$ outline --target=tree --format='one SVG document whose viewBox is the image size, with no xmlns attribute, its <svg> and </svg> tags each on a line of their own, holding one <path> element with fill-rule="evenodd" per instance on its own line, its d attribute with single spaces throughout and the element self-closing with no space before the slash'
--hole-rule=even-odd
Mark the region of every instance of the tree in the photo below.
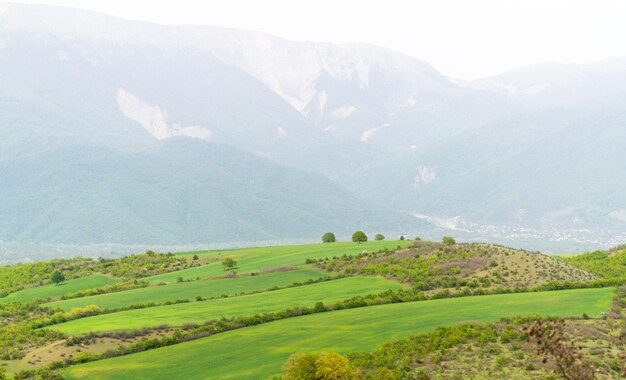
<svg viewBox="0 0 626 380">
<path fill-rule="evenodd" d="M 456 242 L 454 238 L 450 236 L 445 236 L 442 238 L 442 242 L 447 245 L 452 245 L 456 244 Z"/>
<path fill-rule="evenodd" d="M 375 235 L 375 240 L 380 241 L 384 240 L 385 238 L 383 234 L 382 234 L 379 233 Z"/>
<path fill-rule="evenodd" d="M 51 281 L 58 285 L 60 283 L 66 280 L 64 274 L 59 271 L 54 271 L 51 277 Z"/>
<path fill-rule="evenodd" d="M 316 367 L 315 363 L 319 355 L 312 353 L 303 353 L 299 352 L 291 355 L 283 368 L 283 380 L 316 380 Z"/>
<path fill-rule="evenodd" d="M 399 239 L 399 240 L 404 241 L 405 239 L 404 235 L 401 235 Z"/>
<path fill-rule="evenodd" d="M 354 369 L 346 357 L 336 353 L 327 353 L 319 356 L 315 362 L 316 371 L 315 372 L 317 379 L 330 380 L 354 380 L 358 379 L 358 371 Z"/>
<path fill-rule="evenodd" d="M 236 260 L 235 260 L 231 258 L 225 258 L 224 260 L 223 258 L 222 265 L 224 266 L 225 270 L 227 270 L 235 268 L 237 264 Z"/>
<path fill-rule="evenodd" d="M 317 354 L 313 353 L 300 353 L 292 354 L 283 368 L 283 380 L 354 380 L 358 379 L 359 371 L 354 368 L 346 357 L 336 353 Z"/>
<path fill-rule="evenodd" d="M 366 234 L 362 231 L 356 231 L 352 236 L 352 241 L 358 243 L 367 242 L 368 240 L 368 238 Z"/>
<path fill-rule="evenodd" d="M 326 232 L 322 237 L 323 244 L 324 243 L 329 243 L 336 242 L 336 238 L 333 232 Z"/>
</svg>

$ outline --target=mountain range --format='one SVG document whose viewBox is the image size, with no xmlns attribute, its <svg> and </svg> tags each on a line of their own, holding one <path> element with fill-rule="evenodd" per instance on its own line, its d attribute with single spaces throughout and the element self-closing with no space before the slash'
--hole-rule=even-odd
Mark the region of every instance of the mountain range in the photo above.
<svg viewBox="0 0 626 380">
<path fill-rule="evenodd" d="M 426 62 L 385 48 L 364 44 L 339 44 L 291 41 L 262 33 L 205 26 L 168 26 L 119 19 L 94 12 L 47 6 L 0 3 L 0 240 L 57 243 L 176 243 L 225 242 L 318 237 L 328 229 L 346 235 L 357 228 L 390 233 L 439 233 L 446 229 L 461 231 L 469 237 L 487 237 L 507 231 L 552 231 L 555 239 L 564 231 L 596 231 L 604 237 L 619 235 L 626 225 L 626 152 L 626 57 L 585 65 L 549 63 L 520 68 L 494 77 L 468 82 L 448 78 Z"/>
</svg>

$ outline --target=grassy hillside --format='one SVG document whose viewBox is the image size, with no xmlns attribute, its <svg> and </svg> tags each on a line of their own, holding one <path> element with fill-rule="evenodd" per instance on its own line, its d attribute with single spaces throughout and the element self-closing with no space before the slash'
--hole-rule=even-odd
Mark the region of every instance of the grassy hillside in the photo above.
<svg viewBox="0 0 626 380">
<path fill-rule="evenodd" d="M 596 251 L 583 254 L 563 256 L 562 260 L 574 266 L 578 267 L 602 277 L 610 279 L 626 279 L 626 246 L 619 246 L 607 251 Z"/>
<path fill-rule="evenodd" d="M 207 338 L 137 354 L 75 366 L 62 372 L 69 379 L 89 378 L 94 379 L 147 379 L 158 378 L 181 379 L 261 379 L 279 373 L 282 365 L 289 355 L 296 351 L 329 351 L 348 352 L 370 350 L 383 342 L 404 337 L 410 333 L 433 330 L 437 326 L 454 324 L 466 321 L 493 321 L 505 316 L 529 314 L 572 316 L 586 314 L 596 316 L 610 308 L 614 289 L 604 288 L 458 298 L 377 306 L 317 314 L 283 320 L 220 334 Z"/>
<path fill-rule="evenodd" d="M 411 333 L 431 331 L 437 327 L 469 321 L 492 322 L 506 315 L 527 314 L 594 317 L 609 309 L 613 292 L 612 288 L 541 292 L 526 292 L 538 286 L 542 289 L 559 289 L 550 282 L 577 282 L 566 287 L 607 286 L 610 282 L 598 282 L 601 273 L 594 274 L 558 259 L 531 252 L 486 244 L 451 244 L 405 241 L 372 241 L 361 245 L 351 242 L 188 252 L 167 255 L 150 252 L 114 260 L 73 259 L 0 268 L 0 284 L 7 285 L 13 299 L 31 300 L 44 297 L 53 299 L 41 305 L 0 302 L 0 366 L 6 365 L 11 374 L 29 370 L 41 371 L 49 365 L 56 369 L 69 366 L 70 376 L 120 378 L 118 371 L 128 378 L 261 378 L 278 373 L 285 359 L 293 352 L 302 350 L 352 352 L 368 350 L 388 341 L 405 337 Z M 52 270 L 60 270 L 71 278 L 65 286 L 46 285 Z M 618 257 L 611 251 L 600 258 L 597 268 Z M 19 378 L 48 376 L 49 372 L 21 372 Z M 221 263 L 226 257 L 238 261 L 234 268 L 225 268 Z M 312 283 L 308 281 L 336 274 L 345 277 Z M 103 286 L 95 281 L 100 278 L 121 281 Z M 104 308 L 128 308 L 117 312 L 107 312 Z M 464 296 L 511 292 L 495 296 Z M 164 359 L 156 358 L 158 352 L 165 352 Z M 60 300 L 68 292 L 72 298 Z M 617 268 L 618 261 L 612 262 L 611 268 Z"/>
<path fill-rule="evenodd" d="M 92 275 L 85 277 L 66 281 L 58 285 L 52 284 L 25 289 L 17 292 L 12 293 L 5 297 L 0 298 L 0 302 L 29 302 L 37 300 L 46 300 L 50 298 L 56 298 L 66 294 L 76 292 L 85 289 L 97 288 L 119 282 L 119 280 L 114 278 L 102 275 Z"/>
<path fill-rule="evenodd" d="M 373 252 L 385 249 L 394 249 L 398 246 L 407 247 L 412 244 L 412 241 L 404 241 L 369 241 L 365 243 L 340 242 L 334 243 L 248 248 L 231 250 L 225 250 L 190 252 L 180 254 L 176 256 L 188 257 L 198 254 L 201 258 L 220 259 L 216 262 L 200 267 L 192 268 L 146 278 L 150 282 L 175 282 L 179 276 L 185 279 L 193 279 L 224 275 L 225 272 L 220 260 L 227 257 L 234 258 L 237 262 L 237 273 L 244 273 L 253 272 L 263 269 L 280 267 L 286 265 L 304 265 L 307 259 L 316 259 L 360 253 L 364 251 Z"/>
<path fill-rule="evenodd" d="M 328 260 L 321 260 L 318 267 L 340 273 L 384 276 L 412 284 L 415 288 L 425 291 L 444 288 L 470 289 L 483 288 L 530 288 L 556 281 L 568 281 L 577 282 L 595 280 L 598 276 L 552 257 L 533 252 L 489 244 L 447 244 L 428 242 L 417 242 L 416 246 L 405 250 L 375 254 L 349 256 Z"/>
<path fill-rule="evenodd" d="M 283 287 L 296 283 L 330 276 L 315 269 L 301 269 L 282 272 L 267 273 L 262 275 L 233 278 L 174 283 L 160 286 L 152 286 L 120 292 L 64 300 L 44 304 L 43 306 L 58 307 L 64 310 L 69 310 L 75 307 L 84 307 L 90 305 L 96 305 L 102 308 L 118 308 L 150 302 L 159 303 L 184 299 L 192 300 L 199 296 L 206 298 L 213 298 L 225 295 L 232 295 L 257 291 L 267 290 L 274 287 Z"/>
<path fill-rule="evenodd" d="M 203 265 L 211 261 L 210 257 L 194 260 L 189 257 L 176 257 L 172 254 L 161 254 L 148 251 L 143 254 L 135 254 L 116 259 L 110 259 L 100 258 L 96 260 L 89 258 L 56 259 L 49 262 L 24 263 L 8 266 L 0 266 L 0 296 L 4 296 L 24 289 L 37 287 L 51 283 L 51 274 L 55 271 L 61 271 L 67 279 L 74 279 L 81 278 L 96 274 L 102 274 L 124 280 L 136 280 L 153 275 L 175 271 Z M 91 289 L 86 287 L 78 290 Z"/>
<path fill-rule="evenodd" d="M 384 344 L 370 352 L 349 355 L 352 365 L 360 369 L 366 378 L 378 379 L 382 373 L 387 375 L 386 379 L 427 378 L 434 380 L 463 379 L 490 379 L 507 380 L 511 379 L 540 380 L 563 378 L 552 355 L 537 355 L 537 344 L 525 334 L 524 330 L 533 325 L 535 321 L 521 318 L 514 318 L 488 324 L 465 324 L 458 326 L 438 327 L 434 332 L 417 334 L 405 339 Z M 623 315 L 616 319 L 585 320 L 581 319 L 571 319 L 559 322 L 566 339 L 577 346 L 580 354 L 574 363 L 580 367 L 590 364 L 594 365 L 593 380 L 610 380 L 624 377 L 620 374 L 624 366 L 623 353 L 626 348 L 626 341 L 622 338 L 616 339 L 620 334 L 620 324 L 623 320 Z M 572 376 L 574 371 L 568 370 L 571 379 L 584 379 L 590 377 Z M 543 324 L 552 327 L 551 322 Z"/>
<path fill-rule="evenodd" d="M 359 295 L 380 293 L 389 289 L 394 290 L 403 288 L 403 285 L 380 278 L 362 277 L 350 277 L 309 285 L 243 296 L 205 301 L 178 304 L 133 310 L 87 317 L 49 327 L 51 329 L 73 335 L 91 332 L 97 332 L 155 327 L 164 324 L 172 326 L 180 326 L 188 322 L 199 323 L 224 317 L 247 316 L 263 313 L 275 312 L 295 307 L 313 306 L 316 302 L 333 303 Z"/>
</svg>

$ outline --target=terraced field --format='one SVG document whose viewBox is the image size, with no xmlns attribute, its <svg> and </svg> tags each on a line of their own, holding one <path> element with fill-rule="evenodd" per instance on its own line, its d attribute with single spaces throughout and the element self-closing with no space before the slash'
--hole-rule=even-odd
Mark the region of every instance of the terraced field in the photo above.
<svg viewBox="0 0 626 380">
<path fill-rule="evenodd" d="M 234 317 L 247 317 L 299 307 L 312 307 L 319 302 L 329 305 L 358 296 L 403 289 L 425 281 L 439 291 L 457 275 L 465 274 L 465 260 L 477 278 L 478 290 L 490 289 L 484 278 L 498 286 L 511 287 L 528 280 L 523 276 L 549 281 L 563 280 L 564 264 L 537 254 L 528 254 L 495 246 L 459 244 L 448 246 L 431 242 L 418 243 L 410 250 L 354 257 L 348 255 L 410 246 L 412 241 L 376 241 L 363 244 L 347 243 L 323 244 L 181 253 L 185 265 L 196 255 L 210 264 L 148 277 L 150 286 L 112 293 L 43 303 L 54 308 L 36 311 L 56 321 L 81 315 L 71 309 L 94 305 L 104 308 L 123 308 L 133 305 L 154 303 L 158 306 L 94 315 L 30 331 L 27 322 L 19 326 L 34 345 L 30 347 L 13 344 L 11 323 L 0 324 L 5 334 L 1 347 L 16 347 L 26 354 L 22 359 L 0 361 L 10 374 L 40 368 L 51 363 L 71 366 L 60 370 L 66 378 L 125 379 L 264 379 L 277 375 L 288 356 L 297 351 L 334 351 L 343 353 L 370 350 L 383 343 L 442 326 L 470 321 L 491 322 L 503 317 L 518 315 L 599 316 L 610 309 L 615 289 L 602 288 L 465 297 L 413 302 L 397 303 L 324 312 L 245 327 L 203 338 L 184 324 Z M 92 275 L 59 286 L 47 285 L 13 293 L 0 301 L 5 313 L 20 312 L 19 304 L 2 304 L 10 300 L 29 301 L 56 298 L 64 294 L 103 286 L 119 280 L 91 271 Z M 237 259 L 236 278 L 223 278 L 226 271 L 221 262 L 226 257 Z M 63 342 L 50 329 L 74 336 L 93 332 L 110 333 L 98 338 L 87 335 Z M 123 277 L 126 282 L 141 277 L 143 264 L 124 268 L 137 276 Z M 116 334 L 120 330 L 131 330 L 162 325 L 172 326 L 140 333 Z M 175 345 L 131 354 L 158 345 L 159 341 Z M 314 265 L 306 265 L 306 259 L 330 258 Z M 584 281 L 598 278 L 585 272 L 576 278 Z M 304 285 L 308 281 L 336 275 L 340 277 Z M 432 273 L 442 274 L 441 284 L 432 281 Z M 109 360 L 110 352 L 127 354 Z M 181 335 L 192 340 L 166 340 Z M 19 322 L 23 314 L 16 313 L 11 320 Z M 537 270 L 532 271 L 526 266 L 535 262 Z M 101 360 L 84 364 L 76 363 L 97 358 Z M 384 298 L 385 302 L 396 302 L 399 298 Z M 42 334 L 53 334 L 44 340 L 38 340 Z M 167 304 L 180 299 L 187 302 Z M 55 308 L 69 311 L 64 314 Z"/>
<path fill-rule="evenodd" d="M 58 285 L 52 284 L 31 288 L 12 293 L 5 297 L 0 298 L 0 302 L 29 302 L 37 300 L 46 300 L 52 298 L 59 297 L 66 294 L 86 289 L 96 288 L 115 283 L 120 281 L 114 278 L 102 275 L 92 275 L 85 277 L 66 281 Z"/>
<path fill-rule="evenodd" d="M 370 277 L 350 277 L 297 287 L 243 296 L 147 308 L 100 315 L 75 320 L 53 326 L 49 328 L 68 334 L 82 334 L 90 332 L 96 332 L 132 329 L 147 327 L 154 327 L 164 324 L 172 326 L 180 326 L 188 322 L 200 323 L 224 317 L 247 316 L 264 313 L 281 311 L 293 307 L 312 307 L 316 302 L 333 303 L 359 295 L 376 294 L 390 289 L 395 290 L 405 287 L 401 284 L 380 278 Z"/>
<path fill-rule="evenodd" d="M 218 259 L 216 262 L 202 266 L 145 278 L 146 281 L 171 283 L 176 282 L 178 278 L 189 279 L 203 278 L 224 275 L 225 271 L 220 259 L 228 257 L 233 258 L 237 261 L 237 273 L 248 273 L 267 268 L 275 268 L 287 265 L 304 265 L 307 258 L 314 259 L 360 253 L 365 250 L 372 252 L 386 248 L 394 249 L 398 246 L 407 247 L 413 242 L 406 241 L 374 241 L 358 244 L 350 242 L 341 242 L 329 244 L 318 244 L 283 246 L 236 249 L 232 250 L 189 252 L 178 254 L 187 257 L 196 254 Z"/>
<path fill-rule="evenodd" d="M 288 286 L 294 283 L 330 276 L 328 274 L 312 269 L 301 269 L 282 272 L 277 272 L 254 276 L 249 276 L 227 279 L 204 280 L 169 284 L 160 286 L 152 286 L 120 292 L 79 298 L 53 302 L 45 304 L 45 306 L 58 307 L 64 310 L 69 310 L 75 307 L 82 307 L 90 305 L 96 305 L 102 308 L 117 308 L 149 302 L 160 303 L 182 299 L 194 300 L 198 296 L 205 298 L 212 298 L 224 295 L 232 296 L 240 293 L 267 290 L 276 286 L 281 287 Z"/>
<path fill-rule="evenodd" d="M 282 365 L 289 355 L 295 351 L 332 351 L 345 352 L 370 350 L 381 343 L 406 336 L 411 333 L 429 331 L 438 326 L 454 324 L 467 321 L 493 321 L 506 316 L 523 315 L 541 315 L 578 316 L 584 313 L 595 318 L 609 309 L 614 292 L 613 288 L 603 288 L 469 297 L 384 305 L 316 314 L 282 320 L 220 334 L 190 342 L 131 355 L 75 366 L 64 370 L 62 374 L 69 379 L 263 379 L 279 373 Z"/>
</svg>

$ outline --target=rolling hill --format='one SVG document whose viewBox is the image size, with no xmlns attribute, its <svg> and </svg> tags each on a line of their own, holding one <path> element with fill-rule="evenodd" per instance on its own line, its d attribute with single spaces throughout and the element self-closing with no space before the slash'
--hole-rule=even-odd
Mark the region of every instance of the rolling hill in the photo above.
<svg viewBox="0 0 626 380">
<path fill-rule="evenodd" d="M 473 323 L 486 331 L 499 319 L 529 321 L 557 315 L 574 323 L 573 328 L 587 335 L 589 345 L 606 340 L 603 326 L 621 315 L 622 306 L 613 286 L 623 283 L 614 275 L 619 269 L 619 247 L 609 253 L 592 253 L 573 260 L 488 244 L 446 244 L 424 241 L 381 241 L 361 243 L 335 243 L 251 248 L 161 254 L 150 252 L 117 259 L 74 259 L 0 267 L 0 284 L 14 290 L 0 301 L 0 368 L 22 377 L 51 376 L 60 372 L 65 378 L 151 378 L 166 375 L 173 378 L 256 378 L 277 375 L 286 359 L 296 351 L 337 351 L 343 354 L 369 351 L 384 343 L 402 339 L 414 333 L 439 334 L 443 325 L 455 332 L 458 324 Z M 41 274 L 57 270 L 65 272 L 70 279 L 60 285 L 48 285 Z M 516 371 L 530 362 L 540 366 L 530 353 L 514 359 Z M 601 274 L 590 262 L 603 262 L 611 256 L 610 271 Z M 507 344 L 489 341 L 489 349 L 512 350 Z M 235 266 L 227 269 L 222 261 L 228 257 L 237 261 Z M 455 371 L 467 367 L 460 359 L 451 363 Z M 472 358 L 476 351 L 458 352 Z M 255 360 L 231 360 L 255 356 Z M 586 325 L 574 321 L 582 316 Z M 452 373 L 438 367 L 437 373 Z M 597 274 L 586 272 L 586 266 Z"/>
</svg>

